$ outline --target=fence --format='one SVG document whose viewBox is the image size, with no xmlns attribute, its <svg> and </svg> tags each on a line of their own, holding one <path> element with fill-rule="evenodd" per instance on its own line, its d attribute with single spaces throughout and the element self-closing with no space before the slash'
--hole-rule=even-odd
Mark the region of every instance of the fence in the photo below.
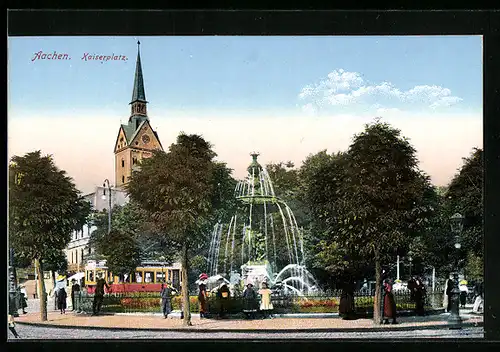
<svg viewBox="0 0 500 352">
<path fill-rule="evenodd" d="M 341 290 L 303 296 L 290 295 L 292 296 L 275 295 L 271 298 L 275 313 L 337 313 L 339 309 Z M 137 292 L 139 293 L 109 294 L 104 297 L 101 311 L 105 313 L 127 313 L 140 312 L 157 313 L 161 312 L 161 299 L 159 293 L 153 292 Z M 358 313 L 372 314 L 374 301 L 373 292 L 355 292 L 355 306 Z M 415 309 L 415 302 L 411 299 L 409 291 L 394 292 L 398 312 Z M 439 308 L 443 305 L 443 291 L 428 292 L 424 300 L 425 309 Z M 243 306 L 243 299 L 237 296 L 229 298 L 226 302 L 226 308 L 229 314 L 236 314 L 242 312 Z M 81 301 L 81 307 L 84 312 L 92 313 L 93 295 L 83 293 Z M 217 313 L 220 307 L 215 295 L 210 295 L 208 299 L 209 313 Z M 192 313 L 199 313 L 198 296 L 190 296 L 190 309 Z M 172 297 L 172 310 L 181 310 L 181 295 Z"/>
</svg>

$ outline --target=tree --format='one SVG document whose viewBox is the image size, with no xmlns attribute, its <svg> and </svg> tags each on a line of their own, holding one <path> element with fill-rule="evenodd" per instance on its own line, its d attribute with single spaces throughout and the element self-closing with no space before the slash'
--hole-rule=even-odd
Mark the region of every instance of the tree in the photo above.
<svg viewBox="0 0 500 352">
<path fill-rule="evenodd" d="M 455 213 L 461 213 L 465 218 L 463 231 L 460 239 L 463 249 L 472 253 L 474 257 L 483 258 L 483 193 L 482 188 L 484 173 L 483 150 L 475 147 L 470 156 L 463 159 L 464 163 L 460 170 L 454 177 L 448 187 L 445 197 L 444 209 L 448 219 Z M 465 252 L 462 257 L 468 257 Z"/>
<path fill-rule="evenodd" d="M 142 160 L 140 169 L 133 172 L 131 180 L 126 187 L 132 201 L 137 201 L 144 213 L 148 228 L 152 232 L 165 239 L 177 248 L 181 248 L 180 255 L 182 266 L 182 290 L 184 306 L 184 325 L 191 325 L 188 286 L 188 276 L 190 260 L 190 249 L 199 247 L 200 243 L 206 243 L 209 225 L 218 215 L 216 209 L 223 207 L 226 203 L 224 196 L 224 182 L 231 182 L 230 171 L 225 165 L 213 161 L 216 156 L 209 142 L 205 141 L 201 136 L 181 133 L 177 139 L 177 143 L 171 145 L 168 152 L 154 151 L 152 157 Z M 231 191 L 230 198 L 234 197 Z"/>
<path fill-rule="evenodd" d="M 111 227 L 111 232 L 108 233 L 108 219 L 107 210 L 95 213 L 92 224 L 95 228 L 90 237 L 89 245 L 95 249 L 94 257 L 106 260 L 108 269 L 116 275 L 127 274 L 135 270 L 140 264 L 142 259 L 149 259 L 155 251 L 155 243 L 151 242 L 152 237 L 145 231 L 143 216 L 138 205 L 134 202 L 129 202 L 122 206 L 114 206 L 112 210 Z"/>
<path fill-rule="evenodd" d="M 382 264 L 390 262 L 399 248 L 404 247 L 409 238 L 414 237 L 427 222 L 432 210 L 425 202 L 425 194 L 432 188 L 428 177 L 417 168 L 418 162 L 415 155 L 416 151 L 406 139 L 400 136 L 400 131 L 387 124 L 376 120 L 373 124 L 367 125 L 362 133 L 355 135 L 352 143 L 346 153 L 338 155 L 335 161 L 325 169 L 320 169 L 313 177 L 314 182 L 309 183 L 311 198 L 317 205 L 316 214 L 327 234 L 325 241 L 331 245 L 336 244 L 345 254 L 338 257 L 349 263 L 348 268 L 361 259 L 375 263 L 376 291 L 374 302 L 374 322 L 380 323 L 381 276 Z"/>
<path fill-rule="evenodd" d="M 107 240 L 100 244 L 100 251 L 105 257 L 108 270 L 114 273 L 114 275 L 119 275 L 128 274 L 134 271 L 141 264 L 141 252 L 134 235 L 117 229 L 112 229 L 104 238 Z"/>
<path fill-rule="evenodd" d="M 51 271 L 52 280 L 55 288 L 56 283 L 55 272 L 62 274 L 66 272 L 68 267 L 67 257 L 63 249 L 50 249 L 46 251 L 46 256 L 44 260 L 44 271 Z"/>
<path fill-rule="evenodd" d="M 41 293 L 41 321 L 47 321 L 47 296 L 45 290 L 43 278 L 44 265 L 51 250 L 63 250 L 70 240 L 72 231 L 79 227 L 79 219 L 86 218 L 84 201 L 81 197 L 72 180 L 64 171 L 57 168 L 50 155 L 42 156 L 40 150 L 25 155 L 12 157 L 9 167 L 9 240 L 15 251 L 34 261 L 38 271 L 39 285 Z"/>
</svg>

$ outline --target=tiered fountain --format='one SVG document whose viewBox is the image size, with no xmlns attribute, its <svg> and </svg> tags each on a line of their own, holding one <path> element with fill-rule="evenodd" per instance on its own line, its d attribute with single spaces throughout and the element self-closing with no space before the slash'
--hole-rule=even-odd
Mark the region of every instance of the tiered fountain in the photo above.
<svg viewBox="0 0 500 352">
<path fill-rule="evenodd" d="M 240 284 L 242 279 L 244 284 L 252 283 L 257 288 L 264 280 L 272 287 L 280 288 L 283 293 L 301 295 L 318 289 L 317 282 L 304 266 L 304 253 L 302 233 L 298 226 L 294 214 L 286 203 L 275 195 L 273 185 L 268 173 L 257 161 L 258 153 L 252 153 L 252 162 L 247 169 L 248 173 L 247 177 L 238 183 L 235 189 L 235 196 L 240 202 L 240 210 L 233 216 L 228 224 L 217 223 L 214 228 L 208 256 L 209 274 L 213 278 L 220 276 L 226 277 L 233 285 Z M 241 275 L 236 270 L 237 268 L 241 269 Z"/>
</svg>

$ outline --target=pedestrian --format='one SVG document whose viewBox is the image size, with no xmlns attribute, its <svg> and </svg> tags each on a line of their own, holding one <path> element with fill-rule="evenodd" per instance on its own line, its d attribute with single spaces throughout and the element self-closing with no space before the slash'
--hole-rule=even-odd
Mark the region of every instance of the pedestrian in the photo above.
<svg viewBox="0 0 500 352">
<path fill-rule="evenodd" d="M 72 310 L 77 313 L 81 312 L 80 311 L 81 290 L 80 286 L 76 280 L 72 278 L 71 296 L 72 306 Z"/>
<path fill-rule="evenodd" d="M 207 288 L 205 282 L 206 279 L 208 279 L 208 275 L 206 274 L 200 274 L 199 279 L 199 291 L 198 298 L 200 310 L 200 319 L 203 318 L 207 318 L 208 316 L 208 305 Z"/>
<path fill-rule="evenodd" d="M 218 280 L 220 284 L 217 292 L 217 296 L 219 303 L 219 318 L 223 318 L 226 316 L 228 305 L 229 304 L 230 292 L 229 288 L 222 278 Z"/>
<path fill-rule="evenodd" d="M 64 288 L 60 288 L 58 291 L 58 296 L 57 294 L 58 300 L 58 309 L 59 309 L 61 314 L 65 314 L 67 294 Z"/>
<path fill-rule="evenodd" d="M 8 317 L 8 326 L 10 331 L 11 331 L 15 338 L 20 338 L 20 337 L 17 332 L 15 328 L 15 321 L 13 315 L 9 314 Z"/>
<path fill-rule="evenodd" d="M 454 285 L 454 281 L 452 277 L 452 275 L 450 275 L 448 280 L 447 280 L 445 289 L 445 293 L 446 311 L 450 313 L 451 309 L 452 303 L 451 304 L 452 298 L 452 292 Z"/>
<path fill-rule="evenodd" d="M 25 287 L 23 285 L 19 285 L 16 289 L 19 301 L 18 307 L 22 309 L 22 313 L 25 314 L 27 314 L 26 310 L 27 306 L 27 295 Z"/>
<path fill-rule="evenodd" d="M 466 300 L 468 293 L 467 281 L 463 280 L 460 283 L 459 287 L 460 295 L 460 304 L 461 308 L 465 308 L 466 304 Z"/>
<path fill-rule="evenodd" d="M 104 287 L 106 287 L 108 291 L 110 288 L 102 276 L 102 274 L 100 274 L 96 284 L 94 295 L 93 308 L 93 312 L 92 316 L 97 316 L 100 312 L 103 301 L 104 295 Z"/>
<path fill-rule="evenodd" d="M 384 282 L 384 287 L 383 310 L 383 323 L 388 325 L 390 319 L 392 319 L 392 324 L 397 324 L 396 318 L 397 310 L 395 299 L 392 290 L 392 283 L 390 279 L 386 279 Z"/>
<path fill-rule="evenodd" d="M 483 283 L 481 282 L 477 282 L 474 289 L 475 296 L 475 300 L 472 311 L 474 313 L 479 313 L 479 309 L 483 309 L 484 302 L 483 289 Z"/>
<path fill-rule="evenodd" d="M 415 304 L 416 308 L 415 310 L 417 315 L 421 316 L 425 315 L 424 300 L 426 292 L 426 291 L 425 287 L 421 278 L 416 278 L 415 280 L 414 278 L 415 284 L 415 288 L 414 292 Z"/>
<path fill-rule="evenodd" d="M 350 320 L 355 318 L 355 313 L 354 290 L 354 285 L 350 277 L 344 282 L 340 298 L 339 311 L 339 315 L 345 320 Z"/>
<path fill-rule="evenodd" d="M 261 298 L 260 309 L 263 314 L 264 319 L 269 318 L 267 317 L 272 318 L 272 314 L 273 306 L 271 300 L 271 295 L 272 291 L 269 288 L 267 282 L 263 281 L 261 285 L 261 289 L 257 292 L 261 295 Z"/>
<path fill-rule="evenodd" d="M 248 283 L 243 293 L 243 310 L 246 319 L 253 318 L 255 317 L 255 314 L 257 310 L 257 295 L 254 289 L 253 290 L 253 285 L 252 283 Z"/>
<path fill-rule="evenodd" d="M 172 295 L 176 292 L 171 285 L 171 281 L 167 281 L 164 285 L 163 283 L 160 292 L 162 308 L 162 312 L 164 316 L 165 320 L 171 312 L 172 310 L 172 306 L 171 299 Z"/>
<path fill-rule="evenodd" d="M 53 288 L 52 295 L 54 298 L 54 310 L 57 310 L 58 308 L 58 290 L 59 288 L 57 286 Z M 50 291 L 49 294 L 50 296 Z"/>
</svg>

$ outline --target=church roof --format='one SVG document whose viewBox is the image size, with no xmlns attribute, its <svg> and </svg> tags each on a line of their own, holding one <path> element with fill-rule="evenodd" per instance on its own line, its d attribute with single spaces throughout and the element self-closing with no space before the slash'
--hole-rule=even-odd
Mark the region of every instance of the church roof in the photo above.
<svg viewBox="0 0 500 352">
<path fill-rule="evenodd" d="M 141 62 L 140 58 L 140 54 L 139 47 L 140 43 L 138 40 L 138 49 L 135 74 L 133 91 L 131 104 L 132 103 L 136 101 L 146 102 L 145 92 L 144 85 L 142 70 Z"/>
</svg>

